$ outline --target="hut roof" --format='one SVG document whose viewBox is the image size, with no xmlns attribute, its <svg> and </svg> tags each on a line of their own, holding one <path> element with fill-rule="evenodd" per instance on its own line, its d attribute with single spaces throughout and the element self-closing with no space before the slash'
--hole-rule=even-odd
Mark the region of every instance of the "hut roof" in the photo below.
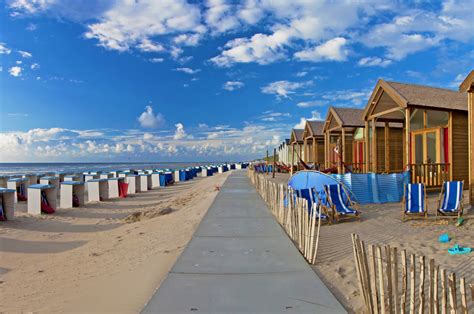
<svg viewBox="0 0 474 314">
<path fill-rule="evenodd" d="M 467 94 L 447 89 L 419 85 L 394 82 L 385 82 L 393 89 L 405 100 L 408 105 L 422 106 L 439 108 L 457 110 L 462 110 L 467 111 Z"/>
<path fill-rule="evenodd" d="M 364 125 L 364 121 L 362 117 L 363 109 L 347 108 L 331 107 L 342 122 L 342 126 L 361 127 L 365 126 Z"/>
<path fill-rule="evenodd" d="M 297 142 L 303 141 L 303 134 L 304 130 L 302 129 L 292 129 L 292 137 L 293 141 L 299 141 Z"/>
<path fill-rule="evenodd" d="M 312 132 L 313 136 L 322 136 L 325 134 L 323 133 L 324 127 L 324 121 L 309 121 L 309 120 L 305 123 L 307 123 Z"/>
<path fill-rule="evenodd" d="M 474 70 L 471 70 L 471 71 L 460 85 L 459 88 L 460 91 L 463 92 L 469 91 L 473 89 L 474 83 Z"/>
</svg>

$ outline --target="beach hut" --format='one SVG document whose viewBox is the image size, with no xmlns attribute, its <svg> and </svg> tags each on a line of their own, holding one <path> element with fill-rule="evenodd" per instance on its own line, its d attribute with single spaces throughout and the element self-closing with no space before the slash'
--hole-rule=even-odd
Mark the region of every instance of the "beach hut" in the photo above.
<svg viewBox="0 0 474 314">
<path fill-rule="evenodd" d="M 12 189 L 0 188 L 0 221 L 3 220 L 13 220 L 14 218 L 14 207 L 16 190 Z"/>
<path fill-rule="evenodd" d="M 125 179 L 125 182 L 128 183 L 128 194 L 136 194 L 139 190 L 140 192 L 140 181 L 138 175 L 134 174 L 128 174 Z"/>
<path fill-rule="evenodd" d="M 28 179 L 29 181 L 29 185 L 36 184 L 38 183 L 38 176 L 35 174 L 27 174 L 23 175 L 23 177 Z"/>
<path fill-rule="evenodd" d="M 74 175 L 66 175 L 64 178 L 64 182 L 66 182 L 71 181 L 82 182 L 82 176 Z"/>
<path fill-rule="evenodd" d="M 151 175 L 146 173 L 147 174 L 143 173 L 144 174 L 140 174 L 139 177 L 140 182 L 139 189 L 140 192 L 145 192 L 152 189 L 152 182 Z"/>
<path fill-rule="evenodd" d="M 109 179 L 114 177 L 113 173 L 101 173 L 99 176 L 100 179 Z"/>
<path fill-rule="evenodd" d="M 60 208 L 66 208 L 79 207 L 84 205 L 85 201 L 85 188 L 83 182 L 75 181 L 64 181 L 61 183 L 60 194 Z"/>
<path fill-rule="evenodd" d="M 0 175 L 0 187 L 6 188 L 7 186 L 7 182 L 9 178 L 8 176 L 4 175 Z"/>
<path fill-rule="evenodd" d="M 93 179 L 87 181 L 88 191 L 88 198 L 89 202 L 99 201 L 103 201 L 109 199 L 108 179 Z"/>
<path fill-rule="evenodd" d="M 306 121 L 305 126 L 303 132 L 303 149 L 304 153 L 302 158 L 306 164 L 313 166 L 313 169 L 319 169 L 324 167 L 325 158 L 324 155 L 324 121 Z"/>
<path fill-rule="evenodd" d="M 164 174 L 163 174 L 160 172 L 153 172 L 151 175 L 151 187 L 152 189 L 156 188 L 160 188 L 158 187 L 162 186 L 160 182 L 160 174 L 164 179 Z"/>
<path fill-rule="evenodd" d="M 86 182 L 90 180 L 99 179 L 100 177 L 100 175 L 98 174 L 94 174 L 88 173 L 84 175 L 84 182 Z"/>
<path fill-rule="evenodd" d="M 472 70 L 461 84 L 459 88 L 460 92 L 468 92 L 468 119 L 469 149 L 469 172 L 470 200 L 469 200 L 471 205 L 474 205 L 474 151 L 473 153 L 474 147 L 474 70 Z"/>
<path fill-rule="evenodd" d="M 304 130 L 302 129 L 292 129 L 290 138 L 291 148 L 291 161 L 292 169 L 295 168 L 298 170 L 298 166 L 300 158 L 304 155 L 304 145 L 303 134 Z"/>
<path fill-rule="evenodd" d="M 59 190 L 60 177 L 52 176 L 43 176 L 45 177 L 41 177 L 39 181 L 40 181 L 40 184 L 47 185 L 49 185 L 50 184 L 55 186 L 57 190 L 58 188 Z"/>
<path fill-rule="evenodd" d="M 14 202 L 16 203 L 19 201 L 26 201 L 28 197 L 28 193 L 29 179 L 25 178 L 10 178 L 7 182 L 7 189 L 11 189 L 16 191 L 14 198 Z"/>
<path fill-rule="evenodd" d="M 423 183 L 429 188 L 440 187 L 444 180 L 468 180 L 468 127 L 467 94 L 447 89 L 418 85 L 379 80 L 372 93 L 362 115 L 365 123 L 365 149 L 367 157 L 366 171 L 375 172 L 397 172 L 409 169 L 412 183 Z M 383 131 L 378 131 L 378 123 L 384 123 Z"/>
<path fill-rule="evenodd" d="M 364 121 L 362 118 L 363 109 L 330 107 L 325 120 L 323 130 L 325 139 L 324 144 L 325 164 L 325 168 L 330 168 L 337 167 L 339 173 L 344 173 L 348 171 L 359 173 L 363 172 L 364 158 L 363 160 L 364 140 Z"/>
<path fill-rule="evenodd" d="M 56 210 L 57 206 L 57 190 L 55 185 L 49 184 L 35 184 L 28 187 L 28 194 L 29 196 L 27 210 L 28 213 L 34 215 L 40 215 L 42 211 L 48 213 L 52 213 Z"/>
<path fill-rule="evenodd" d="M 64 177 L 68 174 L 64 172 L 57 172 L 53 175 L 59 179 L 59 182 L 63 182 L 64 181 Z"/>
</svg>

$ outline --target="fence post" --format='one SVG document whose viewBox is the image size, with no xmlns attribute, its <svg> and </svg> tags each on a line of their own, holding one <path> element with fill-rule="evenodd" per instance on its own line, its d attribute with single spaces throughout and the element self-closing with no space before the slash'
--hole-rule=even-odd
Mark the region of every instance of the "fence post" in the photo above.
<svg viewBox="0 0 474 314">
<path fill-rule="evenodd" d="M 382 252 L 380 247 L 378 245 L 376 248 L 378 267 L 378 275 L 379 283 L 380 299 L 381 303 L 380 310 L 381 308 L 381 313 L 384 314 L 386 313 L 386 306 L 384 281 L 383 266 Z"/>
<path fill-rule="evenodd" d="M 461 302 L 461 310 L 463 314 L 468 314 L 468 307 L 467 303 L 466 288 L 465 279 L 466 278 L 462 277 L 460 279 L 460 284 Z"/>
<path fill-rule="evenodd" d="M 402 293 L 401 297 L 400 304 L 401 313 L 404 314 L 406 313 L 406 304 L 407 296 L 408 280 L 407 261 L 406 250 L 402 250 L 401 254 L 402 262 Z"/>
<path fill-rule="evenodd" d="M 448 277 L 449 291 L 449 301 L 451 310 L 451 314 L 456 314 L 457 312 L 457 306 L 456 287 L 456 277 L 455 273 L 451 273 Z"/>
<path fill-rule="evenodd" d="M 442 314 L 446 314 L 447 312 L 447 298 L 446 279 L 446 271 L 443 269 L 441 269 L 441 285 L 442 291 L 441 289 L 442 294 L 442 298 L 441 303 L 442 301 L 441 308 L 441 312 Z"/>
<path fill-rule="evenodd" d="M 419 260 L 420 266 L 420 276 L 419 295 L 419 313 L 422 314 L 424 313 L 425 299 L 424 287 L 425 277 L 425 258 L 424 256 L 420 256 Z"/>
<path fill-rule="evenodd" d="M 410 314 L 414 314 L 415 312 L 415 282 L 416 278 L 415 273 L 416 275 L 415 255 L 411 253 L 410 260 Z"/>
</svg>

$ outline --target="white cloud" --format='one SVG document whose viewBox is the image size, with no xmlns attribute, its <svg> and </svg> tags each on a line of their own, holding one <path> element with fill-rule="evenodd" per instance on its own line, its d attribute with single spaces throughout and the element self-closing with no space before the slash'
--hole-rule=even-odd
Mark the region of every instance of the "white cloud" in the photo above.
<svg viewBox="0 0 474 314">
<path fill-rule="evenodd" d="M 146 140 L 150 140 L 154 138 L 153 134 L 149 133 L 144 133 L 143 135 L 143 139 Z"/>
<path fill-rule="evenodd" d="M 304 108 L 315 107 L 324 106 L 328 104 L 328 102 L 326 101 L 319 100 L 315 100 L 313 101 L 306 101 L 297 103 L 297 107 Z"/>
<path fill-rule="evenodd" d="M 194 46 L 198 45 L 199 42 L 202 36 L 202 35 L 198 33 L 193 33 L 195 34 L 183 34 L 176 36 L 173 40 L 174 43 L 178 45 L 190 46 Z"/>
<path fill-rule="evenodd" d="M 362 105 L 364 105 L 370 96 L 372 90 L 368 89 L 366 90 L 341 90 L 329 92 L 323 95 L 322 98 L 328 101 L 335 102 L 339 101 L 343 101 L 342 105 L 347 106 L 352 106 L 359 107 Z"/>
<path fill-rule="evenodd" d="M 24 58 L 31 58 L 32 56 L 33 55 L 29 52 L 20 50 L 17 52 Z"/>
<path fill-rule="evenodd" d="M 266 111 L 259 117 L 262 121 L 269 122 L 275 122 L 283 120 L 283 119 L 291 117 L 291 115 L 290 113 L 286 113 L 270 111 Z"/>
<path fill-rule="evenodd" d="M 366 58 L 362 58 L 358 61 L 358 65 L 362 67 L 369 67 L 376 66 L 385 67 L 391 64 L 393 60 L 378 58 L 380 57 L 364 57 Z"/>
<path fill-rule="evenodd" d="M 204 31 L 200 21 L 201 15 L 198 5 L 188 3 L 184 0 L 138 1 L 122 0 L 118 0 L 99 18 L 99 22 L 88 25 L 88 30 L 85 34 L 86 38 L 97 39 L 100 45 L 108 49 L 122 51 L 128 50 L 149 40 L 153 37 L 162 36 L 179 32 L 192 32 L 199 33 Z"/>
<path fill-rule="evenodd" d="M 340 37 L 336 37 L 321 44 L 315 47 L 306 49 L 295 53 L 294 56 L 298 59 L 304 61 L 320 62 L 323 61 L 344 61 L 347 59 L 348 51 L 346 48 L 347 39 Z"/>
<path fill-rule="evenodd" d="M 15 63 L 18 65 L 21 65 L 23 62 L 21 60 L 17 60 Z"/>
<path fill-rule="evenodd" d="M 11 49 L 8 48 L 5 44 L 5 43 L 0 42 L 0 54 L 9 54 L 11 53 Z"/>
<path fill-rule="evenodd" d="M 173 137 L 174 140 L 180 140 L 185 138 L 186 137 L 186 133 L 184 129 L 184 125 L 182 123 L 178 123 L 176 124 L 175 125 L 176 129 L 175 133 Z"/>
<path fill-rule="evenodd" d="M 40 65 L 38 63 L 34 63 L 29 67 L 33 70 L 40 68 Z"/>
<path fill-rule="evenodd" d="M 292 82 L 284 80 L 280 81 L 273 82 L 261 88 L 262 92 L 266 94 L 273 94 L 277 96 L 277 98 L 289 98 L 289 95 L 294 94 L 296 90 L 311 85 L 313 81 L 299 82 Z"/>
<path fill-rule="evenodd" d="M 186 67 L 179 67 L 181 68 L 177 68 L 174 70 L 188 74 L 195 74 L 201 71 L 200 69 L 193 69 Z"/>
<path fill-rule="evenodd" d="M 310 113 L 312 114 L 311 118 L 307 118 L 303 117 L 299 119 L 301 120 L 294 126 L 294 128 L 299 129 L 304 129 L 307 120 L 308 121 L 323 121 L 324 119 L 324 118 L 319 111 L 315 110 Z"/>
<path fill-rule="evenodd" d="M 237 81 L 228 81 L 226 82 L 225 82 L 222 88 L 226 90 L 231 91 L 242 88 L 245 84 L 243 82 Z"/>
<path fill-rule="evenodd" d="M 141 126 L 145 128 L 157 128 L 163 125 L 164 123 L 164 118 L 162 114 L 160 113 L 155 114 L 152 107 L 149 105 L 145 107 L 145 111 L 139 116 L 138 120 Z"/>
<path fill-rule="evenodd" d="M 205 20 L 207 25 L 212 28 L 215 33 L 223 33 L 230 30 L 237 28 L 240 24 L 239 20 L 233 11 L 234 7 L 225 0 L 207 0 L 207 10 L 205 13 Z"/>
<path fill-rule="evenodd" d="M 142 51 L 145 52 L 161 52 L 165 50 L 165 49 L 161 44 L 157 43 L 145 38 L 145 39 L 142 40 L 141 43 L 137 45 L 137 48 Z"/>
<path fill-rule="evenodd" d="M 26 30 L 31 31 L 35 31 L 37 29 L 37 25 L 32 23 L 30 23 L 26 28 Z"/>
<path fill-rule="evenodd" d="M 160 63 L 164 61 L 164 58 L 152 58 L 148 60 L 151 62 L 154 63 Z"/>
<path fill-rule="evenodd" d="M 18 66 L 14 66 L 9 69 L 9 72 L 11 76 L 17 77 L 21 76 L 22 68 Z"/>
<path fill-rule="evenodd" d="M 307 75 L 309 73 L 305 71 L 299 71 L 301 72 L 297 72 L 296 75 L 298 77 L 303 77 Z"/>
</svg>

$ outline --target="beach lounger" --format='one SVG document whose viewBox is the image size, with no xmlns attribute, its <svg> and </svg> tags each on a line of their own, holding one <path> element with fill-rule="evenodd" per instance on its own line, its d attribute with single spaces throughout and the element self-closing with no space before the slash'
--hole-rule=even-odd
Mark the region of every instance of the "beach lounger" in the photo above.
<svg viewBox="0 0 474 314">
<path fill-rule="evenodd" d="M 405 221 L 406 217 L 415 218 L 427 218 L 428 214 L 426 206 L 426 188 L 424 184 L 420 183 L 414 184 L 406 184 L 404 190 L 404 195 L 402 205 L 403 214 L 402 221 Z"/>
<path fill-rule="evenodd" d="M 332 184 L 330 185 L 324 185 L 324 189 L 326 196 L 326 200 L 327 204 L 332 211 L 333 219 L 338 222 L 342 220 L 355 218 L 361 221 L 361 213 L 356 202 L 354 202 L 351 200 L 349 195 L 342 185 L 338 184 Z"/>
<path fill-rule="evenodd" d="M 457 218 L 461 217 L 463 210 L 463 193 L 464 181 L 448 181 L 443 183 L 442 187 L 438 201 L 438 208 L 436 214 L 436 218 L 440 217 L 449 218 Z"/>
</svg>

